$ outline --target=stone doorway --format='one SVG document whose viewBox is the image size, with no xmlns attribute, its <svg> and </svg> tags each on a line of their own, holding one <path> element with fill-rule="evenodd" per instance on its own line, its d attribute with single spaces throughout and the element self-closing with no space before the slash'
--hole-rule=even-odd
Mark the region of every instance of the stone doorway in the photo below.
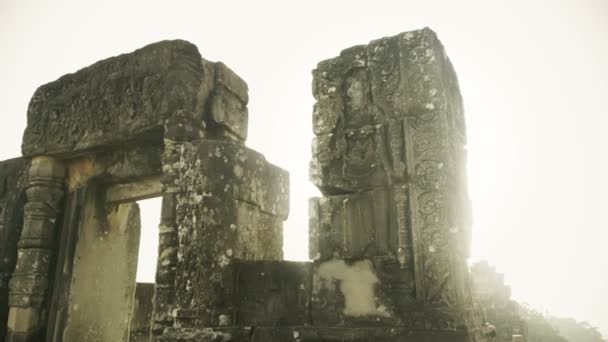
<svg viewBox="0 0 608 342">
<path fill-rule="evenodd" d="M 154 289 L 158 255 L 159 235 L 158 223 L 160 222 L 162 198 L 156 197 L 154 198 L 137 201 L 140 211 L 140 239 L 137 263 L 136 282 L 129 328 L 129 342 L 149 342 L 153 307 Z"/>
<path fill-rule="evenodd" d="M 104 186 L 90 186 L 84 197 L 83 217 L 79 224 L 77 240 L 75 244 L 70 290 L 62 336 L 63 341 L 125 341 L 142 341 L 148 339 L 150 326 L 152 297 L 154 290 L 154 283 L 143 284 L 136 281 L 142 227 L 139 201 L 160 195 L 160 180 L 157 176 L 131 182 Z M 146 260 L 147 265 L 152 263 L 155 271 L 156 265 L 155 261 Z"/>
</svg>

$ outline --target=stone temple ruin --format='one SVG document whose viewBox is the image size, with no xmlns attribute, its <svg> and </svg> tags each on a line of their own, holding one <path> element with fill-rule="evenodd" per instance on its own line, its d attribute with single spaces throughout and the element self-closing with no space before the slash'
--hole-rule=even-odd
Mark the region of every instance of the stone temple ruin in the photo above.
<svg viewBox="0 0 608 342">
<path fill-rule="evenodd" d="M 318 341 L 390 341 L 427 342 L 490 341 L 483 330 L 483 311 L 474 299 L 467 264 L 471 222 L 465 170 L 465 124 L 456 75 L 439 40 L 430 29 L 422 29 L 346 49 L 337 57 L 321 62 L 314 71 L 314 133 L 311 178 L 324 197 L 310 199 L 310 262 L 282 261 L 282 227 L 288 215 L 289 173 L 266 161 L 263 155 L 246 147 L 248 89 L 246 83 L 224 64 L 205 61 L 194 45 L 181 40 L 157 42 L 125 55 L 106 59 L 40 87 L 31 98 L 21 157 L 0 163 L 1 325 L 7 341 L 85 342 L 154 341 L 249 341 L 253 342 Z M 135 284 L 140 225 L 138 199 L 163 197 L 156 276 L 154 285 Z"/>
</svg>

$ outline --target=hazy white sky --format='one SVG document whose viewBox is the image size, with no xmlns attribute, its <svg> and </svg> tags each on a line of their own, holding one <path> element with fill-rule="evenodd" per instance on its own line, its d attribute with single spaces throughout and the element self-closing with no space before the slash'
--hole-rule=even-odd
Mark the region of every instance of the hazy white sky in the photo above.
<svg viewBox="0 0 608 342">
<path fill-rule="evenodd" d="M 608 332 L 608 141 L 608 0 L 484 1 L 240 1 L 46 1 L 0 0 L 0 112 L 2 116 L 0 159 L 19 156 L 22 131 L 25 127 L 27 104 L 36 87 L 104 58 L 130 51 L 157 40 L 181 38 L 196 43 L 205 59 L 224 61 L 248 82 L 250 90 L 249 146 L 264 153 L 268 159 L 291 173 L 291 216 L 285 231 L 286 258 L 303 259 L 307 256 L 307 198 L 318 193 L 308 181 L 312 113 L 311 72 L 317 62 L 337 55 L 341 49 L 388 35 L 429 26 L 438 33 L 458 73 L 467 117 L 469 144 L 469 184 L 475 218 L 472 260 L 487 259 L 505 274 L 515 297 L 556 314 L 590 322 Z M 143 205 L 145 227 L 153 235 L 158 220 L 154 203 Z M 153 238 L 144 238 L 143 250 L 155 251 Z M 154 265 L 154 257 L 145 257 L 146 265 Z"/>
</svg>

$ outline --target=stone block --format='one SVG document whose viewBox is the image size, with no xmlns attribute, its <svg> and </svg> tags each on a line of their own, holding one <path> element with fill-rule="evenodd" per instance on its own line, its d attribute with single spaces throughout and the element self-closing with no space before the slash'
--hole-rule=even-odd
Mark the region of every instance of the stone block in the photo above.
<svg viewBox="0 0 608 342">
<path fill-rule="evenodd" d="M 383 293 L 378 273 L 372 261 L 368 259 L 353 261 L 347 261 L 340 259 L 336 259 L 328 261 L 315 262 L 313 269 L 312 302 L 311 306 L 312 314 L 312 324 L 318 326 L 370 326 L 395 325 L 398 321 L 393 308 L 394 304 L 389 301 L 390 297 Z"/>
<path fill-rule="evenodd" d="M 234 320 L 234 290 L 231 266 L 236 260 L 282 260 L 282 220 L 261 211 L 256 207 L 244 202 L 223 199 L 216 197 L 205 197 L 193 208 L 178 197 L 178 213 L 188 207 L 189 213 L 186 217 L 179 219 L 178 237 L 180 242 L 177 252 L 176 281 L 176 294 L 183 326 L 219 326 L 222 319 Z"/>
<path fill-rule="evenodd" d="M 448 146 L 452 140 L 464 143 L 464 118 L 461 99 L 454 70 L 434 32 L 429 29 L 423 29 L 373 41 L 366 46 L 356 46 L 343 51 L 338 57 L 320 62 L 313 74 L 313 91 L 316 101 L 313 116 L 313 125 L 316 138 L 313 144 L 313 158 L 311 164 L 311 180 L 325 195 L 363 191 L 418 177 L 418 166 L 408 163 L 412 148 L 423 149 L 443 139 Z"/>
<path fill-rule="evenodd" d="M 364 199 L 374 189 L 385 188 L 394 194 L 387 199 L 390 211 L 395 213 L 384 226 L 390 229 L 389 241 L 395 242 L 385 255 L 393 254 L 404 268 L 413 267 L 416 300 L 429 305 L 448 308 L 463 302 L 466 289 L 466 264 L 470 219 L 465 178 L 465 133 L 462 103 L 454 70 L 434 32 L 427 28 L 373 41 L 365 46 L 357 46 L 343 51 L 338 57 L 321 62 L 313 73 L 313 93 L 317 101 L 313 115 L 315 137 L 310 175 L 313 182 L 327 198 L 312 203 L 311 216 L 313 256 L 325 260 L 333 255 L 346 258 L 370 257 L 366 248 L 379 228 L 365 229 L 371 215 L 360 216 L 361 212 L 374 212 L 379 204 Z M 352 208 L 356 205 L 364 205 L 364 209 Z"/>
<path fill-rule="evenodd" d="M 278 326 L 310 324 L 310 314 L 309 307 L 311 295 L 312 277 L 312 264 L 305 262 L 273 261 L 239 261 L 234 264 L 235 280 L 235 317 L 236 325 L 243 326 Z"/>
<path fill-rule="evenodd" d="M 395 257 L 376 257 L 367 259 L 351 260 L 334 259 L 327 261 L 318 261 L 314 263 L 313 274 L 313 285 L 311 310 L 313 326 L 347 326 L 354 327 L 399 326 L 417 330 L 454 330 L 462 325 L 462 311 L 457 308 L 448 308 L 435 305 L 421 306 L 416 297 L 414 266 L 410 263 L 403 267 Z"/>
<path fill-rule="evenodd" d="M 233 71 L 222 62 L 215 62 L 216 84 L 223 87 L 235 95 L 242 102 L 246 105 L 249 99 L 248 94 L 248 87 L 245 81 Z"/>
<path fill-rule="evenodd" d="M 327 260 L 333 258 L 353 259 L 385 255 L 397 255 L 397 223 L 395 219 L 395 207 L 392 197 L 392 192 L 384 188 L 379 188 L 370 191 L 353 194 L 315 198 L 310 199 L 309 250 L 310 258 L 314 260 Z"/>
<path fill-rule="evenodd" d="M 154 285 L 153 283 L 137 283 L 136 285 L 134 297 L 133 306 L 129 328 L 129 342 L 149 342 L 151 323 L 153 307 Z"/>
<path fill-rule="evenodd" d="M 229 270 L 235 260 L 282 260 L 282 223 L 288 212 L 288 174 L 265 160 L 262 155 L 234 141 L 203 140 L 193 143 L 180 143 L 177 149 L 179 157 L 174 164 L 162 166 L 173 170 L 176 201 L 176 215 L 175 224 L 177 228 L 178 244 L 175 280 L 176 288 L 176 321 L 183 327 L 211 327 L 222 326 L 234 320 L 233 295 L 234 290 Z"/>
<path fill-rule="evenodd" d="M 355 79 L 365 79 L 365 70 L 367 66 L 367 47 L 362 45 L 350 48 L 342 52 L 339 57 L 319 62 L 317 69 L 313 70 L 313 95 L 317 101 L 314 107 L 313 116 L 313 128 L 315 135 L 328 134 L 336 131 L 341 120 L 347 112 L 353 116 L 361 114 L 353 119 L 361 122 L 372 113 L 368 110 L 370 105 L 369 90 L 360 84 L 356 85 L 352 84 Z M 347 94 L 356 93 L 358 101 L 351 101 Z M 346 84 L 345 78 L 351 80 Z M 348 89 L 349 84 L 354 87 Z"/>
<path fill-rule="evenodd" d="M 28 124 L 23 139 L 22 151 L 25 156 L 44 154 L 69 154 L 103 146 L 116 145 L 138 138 L 145 139 L 152 132 L 161 132 L 166 119 L 180 112 L 193 124 L 200 121 L 205 99 L 199 97 L 204 73 L 201 57 L 195 45 L 181 40 L 154 43 L 130 53 L 103 60 L 38 88 L 30 101 L 28 112 Z"/>
<path fill-rule="evenodd" d="M 312 144 L 312 158 L 310 164 L 310 179 L 321 191 L 325 195 L 335 195 L 370 190 L 374 188 L 388 186 L 386 167 L 381 153 L 387 148 L 383 145 L 384 139 L 383 135 L 385 130 L 382 125 L 352 129 L 347 132 L 339 132 L 319 135 L 314 138 Z"/>
<path fill-rule="evenodd" d="M 122 183 L 112 185 L 107 188 L 105 196 L 107 202 L 112 203 L 121 203 L 132 202 L 161 196 L 162 191 L 160 177 L 149 177 L 140 179 L 134 182 Z"/>
<path fill-rule="evenodd" d="M 208 124 L 210 137 L 217 137 L 228 138 L 237 141 L 244 141 L 247 139 L 248 121 L 248 110 L 246 104 L 241 101 L 235 94 L 223 87 L 217 87 L 212 94 L 208 122 L 213 122 L 215 125 Z"/>
<path fill-rule="evenodd" d="M 263 155 L 240 144 L 232 141 L 202 140 L 198 145 L 199 170 L 204 176 L 204 192 L 200 195 L 207 197 L 211 196 L 231 198 L 258 206 L 261 211 L 283 219 L 287 218 L 289 210 L 289 174 L 280 168 L 266 161 Z"/>
<path fill-rule="evenodd" d="M 248 127 L 248 111 L 247 107 L 248 99 L 248 88 L 246 83 L 234 72 L 221 62 L 213 63 L 215 78 L 215 82 L 214 87 L 211 93 L 208 108 L 203 118 L 207 124 L 207 136 L 212 139 L 223 140 L 227 139 L 236 141 L 243 142 L 247 139 Z"/>
</svg>

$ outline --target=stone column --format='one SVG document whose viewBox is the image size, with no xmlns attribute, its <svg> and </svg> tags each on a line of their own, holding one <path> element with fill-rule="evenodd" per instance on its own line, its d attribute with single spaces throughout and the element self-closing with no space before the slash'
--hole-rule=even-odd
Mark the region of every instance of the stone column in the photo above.
<svg viewBox="0 0 608 342">
<path fill-rule="evenodd" d="M 9 312 L 7 342 L 25 341 L 39 341 L 39 335 L 43 326 L 43 306 L 49 284 L 50 261 L 53 253 L 52 248 L 55 224 L 59 211 L 59 204 L 64 192 L 65 167 L 59 160 L 45 156 L 33 157 L 29 171 L 29 179 L 26 191 L 27 201 L 24 210 L 24 225 L 18 245 L 18 257 L 16 267 L 10 282 L 9 302 L 10 308 Z"/>
<path fill-rule="evenodd" d="M 288 215 L 288 174 L 265 160 L 262 155 L 246 147 L 248 113 L 247 108 L 248 96 L 246 83 L 222 63 L 203 62 L 207 83 L 211 77 L 212 84 L 206 103 L 201 130 L 192 129 L 193 121 L 174 118 L 165 125 L 163 165 L 163 206 L 157 275 L 153 334 L 157 340 L 164 341 L 173 333 L 180 334 L 183 329 L 215 328 L 235 325 L 237 319 L 234 306 L 234 265 L 237 260 L 282 260 L 282 223 Z"/>
<path fill-rule="evenodd" d="M 451 330 L 463 323 L 459 311 L 464 303 L 467 271 L 465 262 L 468 252 L 469 220 L 465 167 L 465 135 L 463 110 L 455 72 L 440 42 L 434 32 L 427 28 L 380 39 L 344 50 L 338 57 L 320 62 L 313 72 L 313 91 L 316 101 L 313 114 L 314 139 L 310 178 L 325 196 L 311 200 L 310 257 L 321 264 L 335 258 L 357 260 L 367 258 L 374 264 L 379 282 L 375 290 L 384 289 L 386 297 L 399 298 L 398 302 L 381 302 L 379 295 L 375 305 L 387 307 L 386 313 L 380 312 L 375 316 L 389 316 L 417 329 Z M 320 303 L 328 302 L 328 298 L 312 298 Z M 381 274 L 385 268 L 393 274 Z M 327 290 L 321 286 L 319 294 Z"/>
<path fill-rule="evenodd" d="M 177 261 L 177 236 L 176 213 L 176 196 L 178 189 L 175 185 L 177 179 L 177 175 L 173 167 L 180 160 L 179 151 L 181 144 L 171 139 L 165 139 L 162 159 L 163 165 L 163 175 L 162 179 L 163 189 L 163 193 L 161 215 L 161 221 L 159 227 L 159 241 L 157 267 L 155 282 L 154 307 L 152 319 L 152 336 L 157 336 L 161 335 L 164 329 L 173 325 L 173 316 L 172 314 L 175 297 L 175 268 Z"/>
</svg>

